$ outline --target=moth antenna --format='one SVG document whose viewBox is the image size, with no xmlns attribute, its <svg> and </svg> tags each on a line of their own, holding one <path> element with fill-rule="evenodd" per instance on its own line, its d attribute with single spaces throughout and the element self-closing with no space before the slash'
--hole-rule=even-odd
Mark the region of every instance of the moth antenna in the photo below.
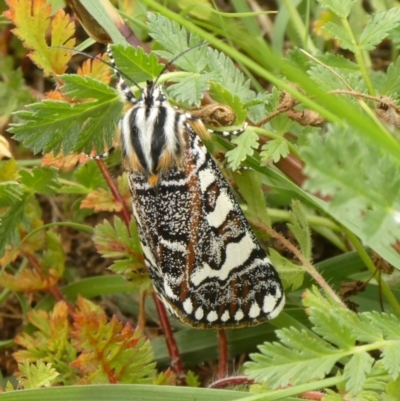
<svg viewBox="0 0 400 401">
<path fill-rule="evenodd" d="M 127 87 L 126 82 L 121 78 L 123 77 L 134 85 L 142 92 L 142 89 L 137 82 L 116 67 L 115 61 L 110 48 L 110 45 L 107 45 L 107 53 L 110 58 L 111 62 L 108 62 L 97 56 L 94 56 L 88 53 L 74 49 L 69 48 L 61 46 L 54 46 L 51 48 L 67 50 L 75 54 L 79 54 L 87 57 L 93 60 L 97 60 L 105 64 L 111 68 L 114 71 L 120 83 L 121 79 Z"/>
<path fill-rule="evenodd" d="M 158 76 L 153 83 L 153 88 L 156 87 L 157 83 L 159 79 L 172 64 L 178 59 L 187 53 L 200 47 L 207 45 L 209 43 L 202 43 L 191 48 L 187 49 L 176 56 L 166 64 Z"/>
<path fill-rule="evenodd" d="M 123 76 L 127 76 L 121 72 L 117 67 L 115 61 L 110 44 L 108 44 L 107 47 L 107 53 L 110 59 L 111 65 L 118 79 L 118 85 L 117 83 L 118 88 L 124 95 L 127 101 L 132 102 L 130 103 L 136 104 L 137 100 L 131 89 L 127 84 L 123 78 Z M 131 81 L 138 87 L 141 92 L 142 90 L 137 83 L 132 80 Z"/>
</svg>

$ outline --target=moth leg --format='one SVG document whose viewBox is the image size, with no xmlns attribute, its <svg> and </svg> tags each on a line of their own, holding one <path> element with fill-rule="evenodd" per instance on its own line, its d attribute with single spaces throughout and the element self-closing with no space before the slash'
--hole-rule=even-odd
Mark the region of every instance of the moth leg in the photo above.
<svg viewBox="0 0 400 401">
<path fill-rule="evenodd" d="M 110 155 L 116 148 L 116 146 L 112 146 L 109 150 L 99 155 L 92 156 L 88 154 L 84 153 L 84 155 L 88 158 L 92 160 L 100 160 L 107 159 Z"/>
<path fill-rule="evenodd" d="M 222 137 L 235 136 L 242 133 L 246 130 L 247 126 L 247 123 L 243 123 L 245 124 L 240 128 L 235 130 L 222 131 L 213 129 L 208 129 L 209 132 L 214 134 L 222 136 Z"/>
</svg>

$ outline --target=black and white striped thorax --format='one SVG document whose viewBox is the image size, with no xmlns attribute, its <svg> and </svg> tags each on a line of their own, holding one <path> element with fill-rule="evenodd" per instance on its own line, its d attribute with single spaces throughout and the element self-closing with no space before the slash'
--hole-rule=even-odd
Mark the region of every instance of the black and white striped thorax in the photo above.
<svg viewBox="0 0 400 401">
<path fill-rule="evenodd" d="M 238 327 L 257 324 L 276 317 L 284 305 L 284 293 L 279 277 L 249 226 L 229 186 L 201 140 L 209 138 L 209 133 L 200 120 L 170 105 L 160 87 L 149 81 L 137 100 L 116 69 L 119 80 L 118 87 L 122 96 L 133 105 L 125 114 L 120 123 L 123 158 L 129 173 L 129 181 L 133 202 L 133 211 L 137 224 L 145 260 L 156 292 L 172 314 L 192 325 L 206 328 L 223 327 Z"/>
</svg>

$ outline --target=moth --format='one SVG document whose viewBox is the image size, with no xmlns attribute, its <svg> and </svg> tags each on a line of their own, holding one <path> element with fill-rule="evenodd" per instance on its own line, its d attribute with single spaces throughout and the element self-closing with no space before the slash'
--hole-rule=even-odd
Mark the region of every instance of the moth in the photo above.
<svg viewBox="0 0 400 401">
<path fill-rule="evenodd" d="M 195 327 L 210 328 L 232 328 L 254 325 L 276 317 L 283 308 L 285 300 L 283 289 L 278 275 L 251 229 L 225 178 L 203 143 L 211 137 L 200 119 L 171 105 L 156 80 L 148 82 L 137 99 L 117 68 L 110 46 L 108 52 L 118 82 L 117 88 L 121 95 L 132 107 L 123 115 L 119 124 L 124 164 L 128 171 L 133 211 L 146 264 L 156 293 L 170 312 L 181 320 Z"/>
</svg>

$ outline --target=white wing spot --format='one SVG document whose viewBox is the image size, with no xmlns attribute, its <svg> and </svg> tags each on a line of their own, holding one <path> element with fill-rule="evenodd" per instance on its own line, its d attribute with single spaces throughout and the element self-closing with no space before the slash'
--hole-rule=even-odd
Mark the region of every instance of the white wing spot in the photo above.
<svg viewBox="0 0 400 401">
<path fill-rule="evenodd" d="M 230 319 L 230 315 L 228 310 L 225 310 L 221 317 L 221 321 L 224 322 L 228 321 Z"/>
<path fill-rule="evenodd" d="M 240 309 L 238 309 L 234 317 L 235 320 L 238 321 L 242 320 L 244 316 L 244 314 L 242 310 Z"/>
<path fill-rule="evenodd" d="M 202 307 L 200 307 L 196 310 L 195 315 L 196 320 L 200 320 L 202 319 L 204 315 L 204 311 Z"/>
<path fill-rule="evenodd" d="M 261 309 L 258 304 L 257 302 L 254 302 L 251 307 L 249 311 L 249 315 L 251 318 L 255 318 L 259 316 L 261 311 Z"/>
<path fill-rule="evenodd" d="M 217 320 L 218 318 L 218 313 L 217 315 L 216 311 L 210 311 L 207 316 L 207 320 L 210 322 L 213 322 Z"/>
<path fill-rule="evenodd" d="M 276 296 L 269 294 L 264 297 L 263 308 L 262 308 L 264 313 L 269 313 L 274 310 L 277 300 Z"/>
<path fill-rule="evenodd" d="M 190 298 L 186 299 L 183 303 L 183 307 L 185 311 L 187 314 L 191 314 L 193 310 L 193 306 L 192 302 Z"/>
</svg>

